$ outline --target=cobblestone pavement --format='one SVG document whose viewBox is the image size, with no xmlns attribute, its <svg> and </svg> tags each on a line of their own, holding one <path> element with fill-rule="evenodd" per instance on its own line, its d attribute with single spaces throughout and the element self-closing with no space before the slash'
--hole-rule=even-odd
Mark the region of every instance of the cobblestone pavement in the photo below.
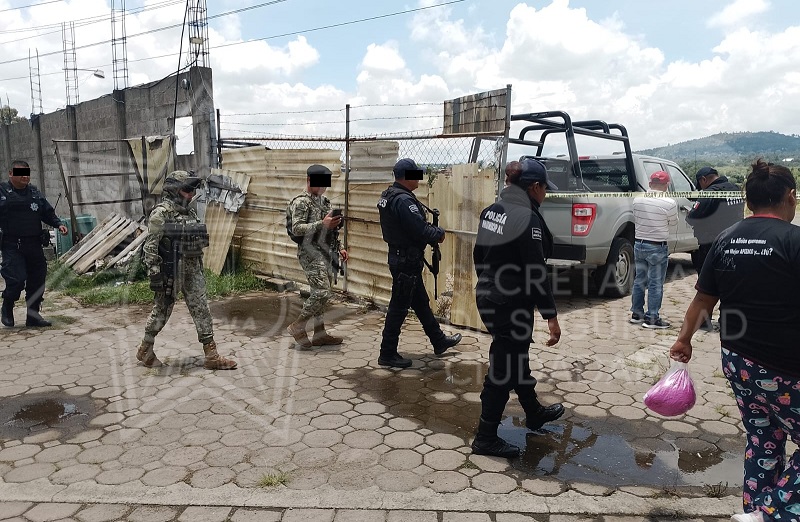
<svg viewBox="0 0 800 522">
<path fill-rule="evenodd" d="M 641 397 L 669 365 L 666 353 L 677 332 L 696 279 L 687 256 L 673 256 L 662 315 L 674 323 L 673 330 L 650 331 L 628 323 L 630 298 L 611 300 L 565 292 L 558 300 L 563 337 L 556 347 L 544 347 L 544 322 L 539 320 L 531 357 L 542 403 L 563 402 L 569 413 L 542 432 L 524 431 L 522 412 L 512 396 L 501 434 L 526 448 L 523 458 L 513 461 L 471 455 L 469 445 L 477 420 L 489 336 L 465 329 L 463 342 L 445 357 L 435 358 L 416 320 L 408 321 L 401 337 L 401 352 L 415 361 L 411 369 L 396 372 L 376 365 L 383 315 L 340 304 L 332 310 L 328 328 L 347 339 L 344 345 L 299 352 L 283 329 L 294 317 L 299 302 L 295 294 L 255 293 L 212 303 L 219 352 L 239 360 L 239 370 L 213 372 L 202 369 L 202 350 L 185 307 L 179 302 L 167 328 L 157 339 L 156 352 L 168 366 L 147 370 L 134 359 L 149 307 L 82 308 L 66 297 L 48 301 L 45 312 L 56 324 L 46 330 L 4 329 L 0 344 L 0 520 L 193 520 L 354 520 L 564 521 L 725 520 L 740 509 L 741 463 L 744 441 L 737 410 L 719 368 L 718 336 L 699 332 L 690 368 L 698 391 L 697 405 L 684 417 L 665 419 L 645 411 Z"/>
</svg>

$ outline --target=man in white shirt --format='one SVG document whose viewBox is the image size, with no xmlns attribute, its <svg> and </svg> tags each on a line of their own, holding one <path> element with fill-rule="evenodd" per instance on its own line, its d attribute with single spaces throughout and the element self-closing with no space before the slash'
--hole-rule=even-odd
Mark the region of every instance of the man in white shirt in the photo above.
<svg viewBox="0 0 800 522">
<path fill-rule="evenodd" d="M 671 228 L 677 227 L 678 219 L 677 205 L 674 199 L 663 197 L 636 197 L 633 205 L 635 229 L 634 257 L 635 261 L 635 278 L 632 292 L 631 323 L 640 324 L 645 328 L 658 329 L 670 328 L 670 324 L 659 316 L 663 294 L 663 284 L 665 280 L 668 264 L 668 243 Z M 654 191 L 663 192 L 667 190 L 670 182 L 669 174 L 664 171 L 657 171 L 650 175 L 650 188 Z M 644 311 L 645 299 L 645 290 L 647 290 L 647 312 Z"/>
</svg>

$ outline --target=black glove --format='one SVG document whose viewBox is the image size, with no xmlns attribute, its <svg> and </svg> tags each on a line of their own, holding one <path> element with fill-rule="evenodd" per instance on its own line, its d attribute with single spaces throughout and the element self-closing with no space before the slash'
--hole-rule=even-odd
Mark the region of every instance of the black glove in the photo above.
<svg viewBox="0 0 800 522">
<path fill-rule="evenodd" d="M 165 289 L 164 279 L 161 273 L 156 274 L 149 275 L 149 287 L 152 291 L 157 292 L 163 292 Z"/>
</svg>

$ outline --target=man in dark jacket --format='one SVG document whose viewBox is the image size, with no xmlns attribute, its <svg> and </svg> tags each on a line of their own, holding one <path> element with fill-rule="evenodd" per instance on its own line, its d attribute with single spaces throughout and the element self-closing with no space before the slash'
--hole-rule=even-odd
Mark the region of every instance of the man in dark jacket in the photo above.
<svg viewBox="0 0 800 522">
<path fill-rule="evenodd" d="M 740 196 L 733 198 L 699 198 L 687 215 L 687 221 L 692 227 L 700 247 L 692 256 L 693 265 L 699 274 L 711 245 L 720 233 L 742 219 L 744 210 L 744 199 Z M 704 192 L 716 192 L 721 191 L 741 193 L 741 188 L 728 180 L 726 176 L 719 176 L 718 172 L 711 167 L 704 167 L 698 170 L 696 177 L 697 186 Z"/>
<path fill-rule="evenodd" d="M 401 356 L 398 352 L 400 330 L 410 307 L 414 310 L 434 348 L 434 352 L 437 356 L 459 343 L 462 337 L 459 333 L 449 336 L 443 333 L 430 307 L 429 300 L 422 277 L 424 251 L 427 245 L 444 242 L 446 231 L 427 222 L 426 208 L 412 193 L 419 185 L 423 172 L 412 159 L 405 158 L 398 161 L 393 168 L 395 183 L 382 193 L 378 204 L 383 240 L 388 243 L 388 262 L 392 277 L 392 292 L 386 316 L 378 362 L 382 366 L 405 368 L 411 366 L 412 361 Z"/>
<path fill-rule="evenodd" d="M 43 251 L 41 222 L 43 222 L 59 230 L 61 234 L 66 235 L 68 231 L 66 227 L 56 214 L 54 209 L 37 188 L 29 182 L 31 170 L 27 162 L 18 160 L 13 162 L 9 174 L 9 181 L 0 183 L 0 227 L 2 239 L 2 267 L 0 271 L 6 285 L 3 292 L 2 313 L 2 324 L 7 327 L 12 327 L 15 323 L 13 313 L 14 304 L 19 298 L 25 288 L 27 309 L 26 326 L 33 327 L 44 327 L 52 325 L 40 315 L 40 308 L 43 297 L 47 268 L 46 260 Z"/>
<path fill-rule="evenodd" d="M 489 353 L 489 366 L 481 396 L 481 415 L 476 436 L 472 444 L 473 453 L 511 458 L 519 455 L 519 449 L 498 437 L 497 430 L 511 390 L 515 391 L 526 414 L 526 427 L 536 431 L 547 422 L 558 419 L 565 412 L 561 403 L 546 407 L 539 403 L 535 390 L 536 380 L 531 374 L 528 351 L 532 340 L 535 308 L 548 323 L 549 337 L 546 346 L 555 345 L 560 339 L 561 332 L 545 259 L 552 253 L 552 236 L 539 211 L 548 186 L 546 167 L 535 159 L 526 159 L 507 168 L 507 185 L 497 202 L 482 211 L 473 256 L 478 279 L 476 287 L 476 303 L 481 318 L 492 337 Z"/>
<path fill-rule="evenodd" d="M 686 220 L 693 228 L 694 235 L 698 240 L 699 248 L 691 254 L 693 266 L 699 274 L 713 242 L 721 232 L 743 219 L 744 207 L 744 200 L 742 196 L 731 198 L 699 198 L 687 215 Z M 696 176 L 697 185 L 703 192 L 716 192 L 721 191 L 741 193 L 741 188 L 728 180 L 726 176 L 720 176 L 713 167 L 703 167 L 697 171 Z M 701 328 L 710 332 L 712 326 L 709 318 Z"/>
</svg>

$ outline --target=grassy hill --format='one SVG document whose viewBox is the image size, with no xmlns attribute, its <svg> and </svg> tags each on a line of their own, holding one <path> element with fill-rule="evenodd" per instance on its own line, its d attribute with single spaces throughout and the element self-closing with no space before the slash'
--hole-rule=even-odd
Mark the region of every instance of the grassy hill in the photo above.
<svg viewBox="0 0 800 522">
<path fill-rule="evenodd" d="M 702 166 L 713 166 L 721 173 L 740 183 L 749 170 L 750 164 L 758 158 L 791 167 L 797 178 L 800 173 L 800 135 L 787 135 L 769 131 L 767 132 L 753 132 L 721 133 L 702 138 L 655 148 L 635 151 L 641 153 L 669 159 L 677 162 L 687 174 L 693 175 Z"/>
</svg>

